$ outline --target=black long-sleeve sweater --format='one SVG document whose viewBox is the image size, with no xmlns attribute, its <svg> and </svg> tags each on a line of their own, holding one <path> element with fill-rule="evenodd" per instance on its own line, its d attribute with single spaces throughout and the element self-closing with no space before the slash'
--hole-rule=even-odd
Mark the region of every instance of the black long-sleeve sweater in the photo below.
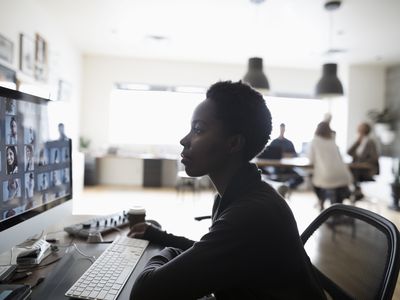
<svg viewBox="0 0 400 300">
<path fill-rule="evenodd" d="M 308 257 L 304 250 L 292 212 L 286 203 L 271 186 L 262 181 L 260 173 L 255 165 L 249 163 L 239 171 L 230 182 L 223 197 L 216 197 L 212 213 L 212 225 L 207 233 L 197 242 L 181 237 L 177 237 L 152 227 L 146 231 L 144 238 L 168 247 L 151 259 L 135 283 L 130 298 L 135 300 L 148 299 L 195 299 L 213 293 L 217 299 L 326 299 L 316 280 Z"/>
</svg>

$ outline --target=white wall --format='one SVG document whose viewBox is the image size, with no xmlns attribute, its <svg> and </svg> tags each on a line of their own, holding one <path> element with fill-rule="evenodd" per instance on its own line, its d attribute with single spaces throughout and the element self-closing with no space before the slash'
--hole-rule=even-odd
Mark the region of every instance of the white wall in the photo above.
<svg viewBox="0 0 400 300">
<path fill-rule="evenodd" d="M 82 84 L 83 88 L 82 99 L 81 132 L 83 136 L 92 138 L 92 148 L 106 147 L 108 130 L 108 111 L 110 94 L 113 84 L 117 82 L 136 82 L 167 85 L 179 85 L 202 86 L 206 87 L 219 80 L 240 80 L 246 71 L 247 65 L 232 65 L 197 63 L 164 61 L 96 56 L 85 56 L 83 62 L 83 79 Z M 320 74 L 320 70 L 307 70 L 276 68 L 270 68 L 266 66 L 265 71 L 268 76 L 273 92 L 312 95 L 314 91 L 314 87 Z"/>
<path fill-rule="evenodd" d="M 375 109 L 382 110 L 385 103 L 385 88 L 386 76 L 385 67 L 381 66 L 357 65 L 349 67 L 348 80 L 348 97 L 349 101 L 348 103 L 349 107 L 348 118 L 348 144 L 352 143 L 357 137 L 357 127 L 360 122 L 365 121 L 369 122 L 367 114 L 369 110 Z"/>
</svg>

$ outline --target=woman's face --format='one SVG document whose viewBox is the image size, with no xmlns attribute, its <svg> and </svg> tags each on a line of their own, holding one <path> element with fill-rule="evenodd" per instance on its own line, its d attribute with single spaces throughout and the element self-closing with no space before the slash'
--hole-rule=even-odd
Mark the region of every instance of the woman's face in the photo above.
<svg viewBox="0 0 400 300">
<path fill-rule="evenodd" d="M 7 150 L 7 161 L 8 165 L 12 165 L 14 162 L 15 156 L 14 158 L 14 153 L 9 147 Z"/>
<path fill-rule="evenodd" d="M 361 135 L 367 135 L 368 129 L 367 125 L 363 123 L 359 125 L 358 128 L 358 133 Z"/>
<path fill-rule="evenodd" d="M 182 158 L 181 162 L 185 165 L 186 173 L 190 176 L 196 176 L 211 175 L 224 168 L 228 160 L 229 154 L 229 137 L 224 129 L 222 121 L 216 119 L 215 114 L 216 110 L 215 103 L 209 100 L 205 100 L 199 104 L 193 113 L 190 132 L 180 141 L 181 144 L 184 148 L 181 154 Z"/>
</svg>

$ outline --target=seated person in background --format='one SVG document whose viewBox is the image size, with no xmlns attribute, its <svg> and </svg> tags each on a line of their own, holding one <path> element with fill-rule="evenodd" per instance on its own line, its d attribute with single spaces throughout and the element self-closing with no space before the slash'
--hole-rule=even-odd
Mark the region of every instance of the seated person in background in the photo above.
<svg viewBox="0 0 400 300">
<path fill-rule="evenodd" d="M 136 224 L 128 235 L 133 237 L 142 238 L 166 247 L 156 256 L 151 258 L 133 286 L 130 298 L 135 300 L 148 299 L 196 299 L 214 293 L 216 299 L 325 299 L 324 294 L 316 280 L 312 266 L 300 239 L 295 219 L 288 205 L 271 186 L 261 180 L 260 172 L 255 165 L 249 162 L 264 148 L 271 131 L 271 115 L 261 94 L 241 82 L 232 83 L 228 81 L 215 83 L 207 91 L 205 100 L 198 105 L 193 114 L 190 132 L 180 142 L 183 147 L 182 162 L 188 175 L 196 177 L 208 175 L 215 187 L 217 192 L 212 212 L 212 224 L 208 232 L 197 242 L 169 234 L 147 223 Z"/>
<path fill-rule="evenodd" d="M 373 139 L 371 139 L 369 135 L 371 131 L 371 126 L 367 123 L 364 122 L 358 125 L 358 138 L 348 150 L 347 153 L 352 156 L 353 162 L 368 163 L 370 167 L 369 169 L 354 169 L 353 172 L 354 180 L 354 184 L 355 188 L 354 193 L 355 200 L 360 200 L 364 196 L 361 191 L 359 183 L 363 181 L 373 181 L 373 176 L 379 173 L 379 156 L 376 144 Z"/>
<path fill-rule="evenodd" d="M 280 133 L 279 137 L 273 140 L 263 153 L 258 156 L 260 158 L 264 158 L 279 159 L 283 157 L 293 157 L 297 156 L 293 143 L 284 136 L 285 132 L 285 125 L 283 122 L 280 126 Z M 304 182 L 303 176 L 301 174 L 303 173 L 301 169 L 297 168 L 289 167 L 266 167 L 263 171 L 269 175 L 272 175 L 270 179 L 273 180 L 283 182 L 287 185 L 288 188 L 293 189 L 299 185 Z M 276 152 L 280 153 L 279 157 L 265 157 L 272 153 L 272 148 Z M 287 191 L 285 193 L 281 186 L 278 190 L 284 195 Z"/>
<path fill-rule="evenodd" d="M 333 135 L 328 123 L 322 122 L 318 124 L 313 140 L 310 142 L 309 155 L 310 162 L 313 166 L 312 185 L 313 183 L 314 190 L 319 200 L 321 210 L 324 210 L 324 202 L 328 197 L 332 203 L 342 203 L 344 199 L 348 198 L 350 195 L 349 185 L 352 184 L 353 178 L 348 166 L 343 161 L 341 155 L 333 137 L 331 136 Z"/>
</svg>

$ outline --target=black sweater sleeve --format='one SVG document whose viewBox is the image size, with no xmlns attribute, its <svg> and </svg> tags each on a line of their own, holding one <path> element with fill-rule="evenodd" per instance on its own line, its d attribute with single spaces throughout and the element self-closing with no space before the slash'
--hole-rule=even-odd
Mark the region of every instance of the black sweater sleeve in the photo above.
<svg viewBox="0 0 400 300">
<path fill-rule="evenodd" d="M 240 284 L 239 279 L 235 275 L 240 268 L 237 264 L 232 263 L 239 250 L 243 249 L 242 240 L 235 238 L 237 231 L 233 230 L 225 221 L 216 221 L 209 232 L 198 242 L 194 243 L 192 247 L 182 252 L 174 248 L 167 248 L 160 252 L 160 254 L 150 259 L 144 271 L 140 274 L 133 287 L 130 299 L 140 300 L 147 299 L 155 300 L 158 299 L 196 299 L 209 294 L 217 290 L 224 290 Z"/>
<path fill-rule="evenodd" d="M 172 234 L 168 234 L 166 231 L 162 231 L 156 227 L 152 225 L 150 225 L 147 229 L 143 237 L 143 239 L 149 240 L 151 242 L 162 246 L 169 247 L 173 247 L 185 250 L 191 247 L 194 243 L 194 241 L 180 236 L 176 236 Z"/>
</svg>

